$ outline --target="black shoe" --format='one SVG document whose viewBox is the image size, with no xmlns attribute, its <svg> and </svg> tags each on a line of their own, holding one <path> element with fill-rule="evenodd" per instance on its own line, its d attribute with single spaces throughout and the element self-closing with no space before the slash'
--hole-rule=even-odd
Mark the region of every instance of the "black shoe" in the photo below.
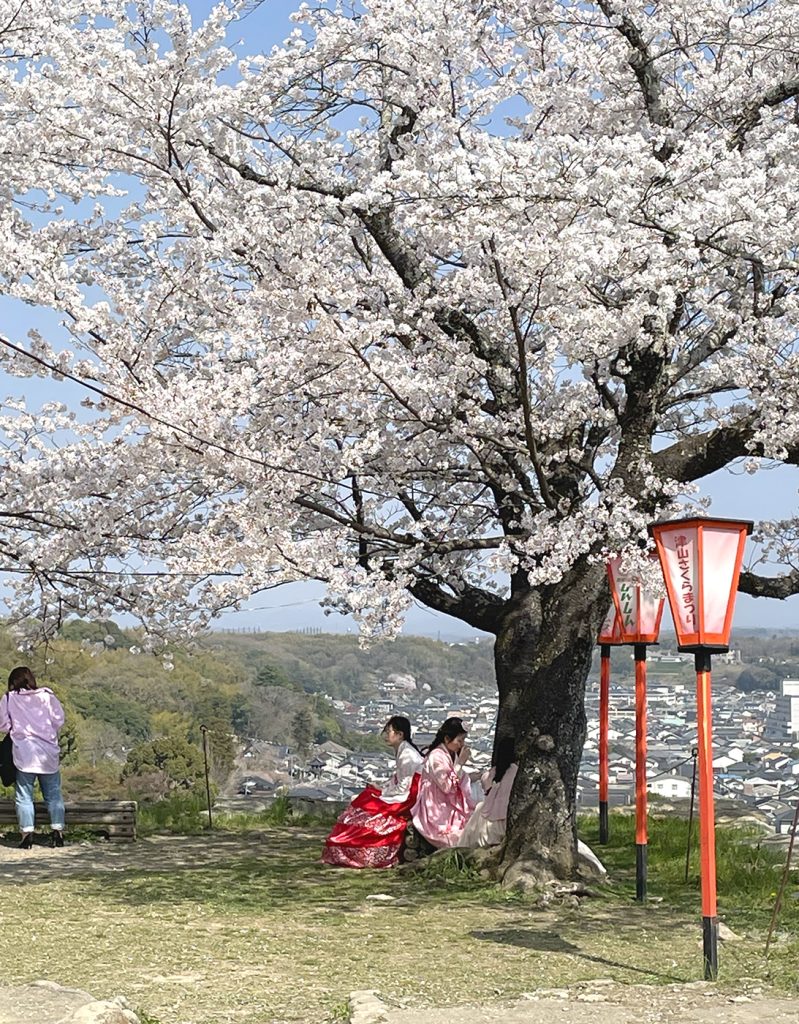
<svg viewBox="0 0 799 1024">
<path fill-rule="evenodd" d="M 52 830 L 50 838 L 50 846 L 54 848 L 59 847 L 59 848 L 64 846 L 64 834 L 59 830 Z"/>
<path fill-rule="evenodd" d="M 33 844 L 34 832 L 28 832 L 23 834 L 22 839 L 19 845 L 19 849 L 31 849 Z"/>
</svg>

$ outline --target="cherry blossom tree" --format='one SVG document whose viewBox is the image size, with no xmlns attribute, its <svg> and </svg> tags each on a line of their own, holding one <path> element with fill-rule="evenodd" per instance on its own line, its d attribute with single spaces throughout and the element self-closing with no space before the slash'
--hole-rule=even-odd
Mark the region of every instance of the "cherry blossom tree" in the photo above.
<svg viewBox="0 0 799 1024">
<path fill-rule="evenodd" d="M 248 55 L 234 42 L 239 8 L 220 6 L 196 29 L 185 6 L 158 0 L 131 6 L 109 0 L 2 0 L 2 291 L 7 301 L 55 311 L 60 325 L 1 340 L 6 372 L 62 379 L 65 399 L 34 411 L 20 399 L 5 402 L 1 544 L 5 564 L 16 569 L 16 614 L 52 631 L 65 614 L 134 610 L 157 637 L 183 622 L 190 630 L 263 588 L 308 578 L 326 582 L 332 604 L 357 616 L 365 637 L 395 634 L 412 599 L 495 635 L 499 733 L 516 735 L 520 762 L 504 856 L 510 874 L 566 875 L 573 869 L 576 780 L 585 735 L 584 689 L 599 624 L 608 606 L 604 564 L 609 552 L 643 561 L 649 521 L 696 505 L 696 481 L 724 467 L 798 462 L 799 392 L 796 387 L 799 206 L 799 7 L 777 2 L 585 0 L 377 0 L 304 6 L 284 47 Z M 779 578 L 744 573 L 740 588 L 753 595 L 785 596 L 799 591 L 795 526 L 762 524 L 761 550 L 787 568 Z"/>
</svg>

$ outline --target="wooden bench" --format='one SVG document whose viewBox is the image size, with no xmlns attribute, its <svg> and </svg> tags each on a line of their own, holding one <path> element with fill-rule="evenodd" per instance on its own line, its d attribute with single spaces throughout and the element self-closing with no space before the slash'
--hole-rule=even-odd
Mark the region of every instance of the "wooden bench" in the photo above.
<svg viewBox="0 0 799 1024">
<path fill-rule="evenodd" d="M 130 800 L 98 800 L 82 799 L 65 802 L 65 822 L 67 830 L 73 826 L 96 826 L 96 831 L 105 834 L 110 841 L 119 842 L 132 841 L 136 839 L 137 802 Z M 17 824 L 14 800 L 0 799 L 0 825 Z M 49 819 L 45 804 L 37 800 L 34 804 L 36 826 L 40 828 L 49 827 Z"/>
</svg>

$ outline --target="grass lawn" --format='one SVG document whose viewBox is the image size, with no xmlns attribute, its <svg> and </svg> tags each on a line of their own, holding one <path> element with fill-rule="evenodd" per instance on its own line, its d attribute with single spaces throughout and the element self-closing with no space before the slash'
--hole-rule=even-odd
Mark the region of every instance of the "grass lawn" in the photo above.
<svg viewBox="0 0 799 1024">
<path fill-rule="evenodd" d="M 210 1024 L 342 1021 L 349 991 L 372 987 L 388 1002 L 422 1005 L 510 998 L 527 991 L 595 978 L 654 984 L 702 978 L 700 909 L 695 854 L 688 886 L 683 883 L 686 825 L 677 819 L 651 822 L 649 892 L 663 901 L 641 906 L 634 903 L 632 824 L 628 817 L 612 816 L 612 845 L 601 851 L 613 879 L 598 898 L 583 900 L 579 908 L 537 909 L 529 899 L 503 892 L 445 863 L 435 872 L 356 872 L 326 868 L 317 863 L 324 828 L 308 826 L 234 830 L 234 822 L 211 835 L 152 836 L 129 846 L 85 843 L 54 851 L 39 846 L 29 853 L 0 845 L 3 926 L 0 930 L 4 983 L 13 984 L 44 978 L 100 995 L 124 994 L 149 1023 Z M 719 830 L 720 916 L 743 940 L 721 944 L 721 983 L 735 985 L 744 977 L 799 993 L 799 906 L 794 872 L 768 962 L 762 952 L 780 873 L 743 831 Z M 595 825 L 587 821 L 582 836 L 596 848 Z"/>
</svg>

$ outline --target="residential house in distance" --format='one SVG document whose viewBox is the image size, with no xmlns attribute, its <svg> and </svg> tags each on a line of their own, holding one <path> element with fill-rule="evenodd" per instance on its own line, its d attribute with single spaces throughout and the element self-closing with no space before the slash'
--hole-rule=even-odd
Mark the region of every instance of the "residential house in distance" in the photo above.
<svg viewBox="0 0 799 1024">
<path fill-rule="evenodd" d="M 647 789 L 649 792 L 663 797 L 667 799 L 686 799 L 690 798 L 692 789 L 691 782 L 688 778 L 676 775 L 667 775 L 655 779 L 647 784 Z"/>
<path fill-rule="evenodd" d="M 780 742 L 788 742 L 799 739 L 799 680 L 793 679 L 786 679 L 782 681 L 780 695 L 776 698 L 774 710 L 767 718 L 764 733 L 764 739 Z"/>
</svg>

